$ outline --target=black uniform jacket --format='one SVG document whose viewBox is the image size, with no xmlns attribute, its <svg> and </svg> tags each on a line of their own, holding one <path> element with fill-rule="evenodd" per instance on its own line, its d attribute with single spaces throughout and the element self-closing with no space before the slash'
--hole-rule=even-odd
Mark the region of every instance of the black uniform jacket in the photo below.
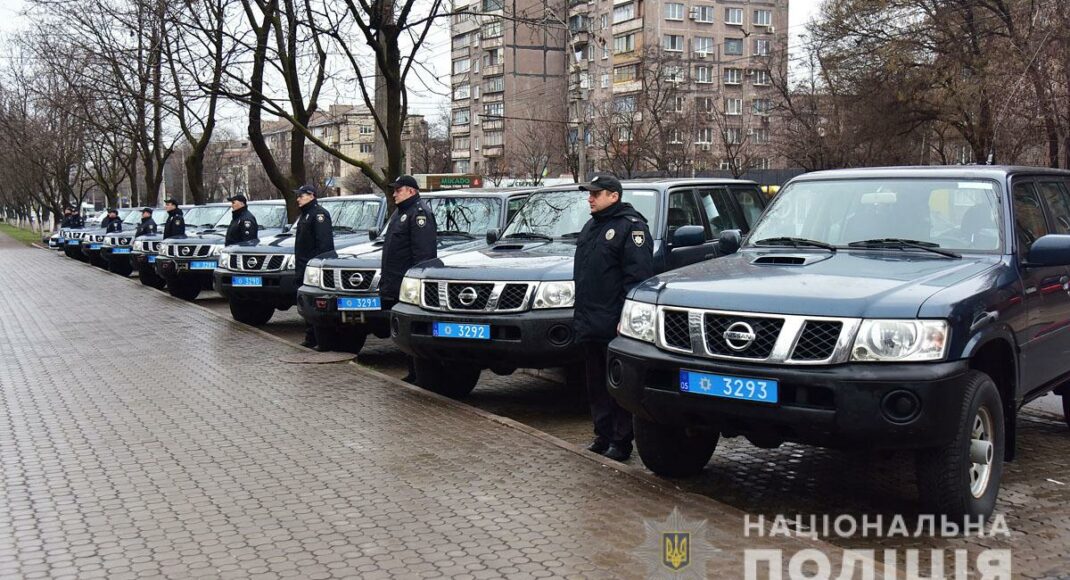
<svg viewBox="0 0 1070 580">
<path fill-rule="evenodd" d="M 145 235 L 155 234 L 157 231 L 157 225 L 151 216 L 147 218 L 143 218 L 135 230 L 135 237 Z"/>
<path fill-rule="evenodd" d="M 168 239 L 174 237 L 185 237 L 185 221 L 183 213 L 180 207 L 168 212 L 168 218 L 164 226 L 163 238 Z"/>
<path fill-rule="evenodd" d="M 112 218 L 107 216 L 102 222 L 101 227 L 104 228 L 107 233 L 122 232 L 122 221 L 119 217 Z"/>
<path fill-rule="evenodd" d="M 232 211 L 232 220 L 228 227 L 225 239 L 225 245 L 230 245 L 251 240 L 257 239 L 258 235 L 258 225 L 255 217 L 246 206 L 237 211 Z"/>
<path fill-rule="evenodd" d="M 608 342 L 615 337 L 626 294 L 642 281 L 653 276 L 653 241 L 644 218 L 629 203 L 619 202 L 595 214 L 584 226 L 577 239 L 577 249 L 574 262 L 574 276 L 576 295 L 574 309 L 574 328 L 577 342 Z"/>
<path fill-rule="evenodd" d="M 300 281 L 303 277 L 305 268 L 309 260 L 323 253 L 334 250 L 334 245 L 332 225 L 330 213 L 316 201 L 312 201 L 301 208 L 301 214 L 297 221 L 294 245 L 295 261 L 295 272 Z"/>
<path fill-rule="evenodd" d="M 401 282 L 406 272 L 416 264 L 437 257 L 437 226 L 431 207 L 417 194 L 399 204 L 388 222 L 382 253 L 382 270 L 380 282 L 380 295 L 384 301 L 397 301 L 399 297 Z"/>
</svg>

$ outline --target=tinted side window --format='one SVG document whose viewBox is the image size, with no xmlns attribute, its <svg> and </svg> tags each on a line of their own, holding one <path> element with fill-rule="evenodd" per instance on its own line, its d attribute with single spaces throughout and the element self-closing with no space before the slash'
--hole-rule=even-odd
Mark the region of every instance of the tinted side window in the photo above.
<svg viewBox="0 0 1070 580">
<path fill-rule="evenodd" d="M 667 217 L 668 234 L 670 239 L 675 230 L 686 225 L 703 225 L 698 205 L 691 190 L 677 190 L 670 192 Z"/>
<path fill-rule="evenodd" d="M 760 190 L 752 188 L 733 187 L 731 190 L 733 195 L 737 200 L 743 212 L 747 224 L 742 224 L 741 230 L 747 231 L 749 226 L 753 226 L 761 215 L 764 209 L 763 203 L 764 197 Z"/>
<path fill-rule="evenodd" d="M 1021 255 L 1025 255 L 1033 243 L 1048 232 L 1041 204 L 1031 183 L 1016 183 L 1013 189 L 1015 224 L 1016 233 L 1019 243 L 1019 251 Z"/>
<path fill-rule="evenodd" d="M 1054 234 L 1070 234 L 1070 194 L 1062 184 L 1057 182 L 1038 182 L 1036 187 L 1047 204 L 1051 214 Z"/>
<path fill-rule="evenodd" d="M 705 189 L 698 191 L 702 209 L 706 216 L 709 226 L 707 230 L 707 239 L 716 239 L 722 230 L 739 228 L 727 198 L 723 189 Z"/>
</svg>

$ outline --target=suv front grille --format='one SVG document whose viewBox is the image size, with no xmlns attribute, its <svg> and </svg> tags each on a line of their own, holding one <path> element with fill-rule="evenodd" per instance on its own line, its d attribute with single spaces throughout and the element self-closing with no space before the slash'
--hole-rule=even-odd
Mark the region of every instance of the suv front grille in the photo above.
<svg viewBox="0 0 1070 580">
<path fill-rule="evenodd" d="M 485 312 L 518 312 L 528 307 L 533 289 L 537 283 L 531 282 L 462 281 L 424 280 L 423 285 L 423 307 L 431 309 L 464 312 L 480 311 Z"/>
<path fill-rule="evenodd" d="M 342 289 L 346 290 L 361 291 L 365 291 L 371 289 L 377 273 L 375 270 L 340 269 L 336 271 Z"/>
<path fill-rule="evenodd" d="M 485 310 L 493 289 L 493 284 L 447 283 L 448 305 L 451 310 Z"/>
<path fill-rule="evenodd" d="M 711 353 L 722 355 L 756 359 L 764 359 L 769 357 L 783 325 L 783 319 L 726 316 L 707 314 L 704 317 L 704 334 L 707 347 Z M 730 329 L 737 332 L 752 333 L 755 338 L 748 344 L 746 340 L 737 340 L 729 341 L 724 335 Z M 735 350 L 729 345 L 730 342 L 738 346 Z"/>
<path fill-rule="evenodd" d="M 843 322 L 835 321 L 811 321 L 805 323 L 803 330 L 791 356 L 792 360 L 824 360 L 831 357 L 836 346 L 843 326 Z"/>
<path fill-rule="evenodd" d="M 251 271 L 262 272 L 281 271 L 285 257 L 281 255 L 253 254 L 231 254 L 227 264 L 228 269 L 238 271 Z"/>
<path fill-rule="evenodd" d="M 504 288 L 499 298 L 497 309 L 506 310 L 513 310 L 522 308 L 527 297 L 528 289 L 528 284 L 507 284 Z"/>
<path fill-rule="evenodd" d="M 211 244 L 165 244 L 165 256 L 184 258 L 205 257 L 209 256 L 211 249 Z"/>
<path fill-rule="evenodd" d="M 424 305 L 428 307 L 435 308 L 440 307 L 439 282 L 423 282 L 423 297 Z"/>
<path fill-rule="evenodd" d="M 665 310 L 663 315 L 664 317 L 664 335 L 666 345 L 672 348 L 689 351 L 692 351 L 692 344 L 689 325 L 689 314 L 685 311 Z"/>
</svg>

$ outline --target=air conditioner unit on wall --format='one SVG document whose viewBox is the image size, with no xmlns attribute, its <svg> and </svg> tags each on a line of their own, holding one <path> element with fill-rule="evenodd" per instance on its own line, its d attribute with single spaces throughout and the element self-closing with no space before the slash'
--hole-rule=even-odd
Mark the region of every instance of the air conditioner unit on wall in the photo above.
<svg viewBox="0 0 1070 580">
<path fill-rule="evenodd" d="M 702 151 L 710 151 L 711 149 L 711 145 L 707 143 L 701 144 L 701 147 L 700 147 Z"/>
<path fill-rule="evenodd" d="M 696 8 L 691 8 L 690 10 L 689 8 L 688 18 L 691 20 L 696 20 L 698 17 L 699 10 Z"/>
<path fill-rule="evenodd" d="M 696 51 L 695 54 L 695 58 L 698 59 L 706 59 L 708 55 L 708 53 L 704 51 Z"/>
</svg>

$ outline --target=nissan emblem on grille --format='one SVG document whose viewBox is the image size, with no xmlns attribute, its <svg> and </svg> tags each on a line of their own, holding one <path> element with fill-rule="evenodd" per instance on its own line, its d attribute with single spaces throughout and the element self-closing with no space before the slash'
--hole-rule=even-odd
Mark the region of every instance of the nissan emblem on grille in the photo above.
<svg viewBox="0 0 1070 580">
<path fill-rule="evenodd" d="M 757 337 L 752 327 L 748 323 L 742 322 L 735 322 L 728 327 L 723 334 L 726 345 L 734 351 L 744 351 L 754 342 Z"/>
<path fill-rule="evenodd" d="M 246 261 L 246 267 L 250 269 L 254 269 L 257 267 L 258 263 L 256 258 L 254 257 L 249 257 Z"/>
<path fill-rule="evenodd" d="M 458 299 L 462 304 L 466 306 L 470 306 L 476 301 L 478 294 L 476 290 L 472 287 L 466 287 L 457 295 Z"/>
<path fill-rule="evenodd" d="M 189 246 L 185 246 L 181 248 L 181 254 L 185 256 L 189 255 L 191 250 Z"/>
<path fill-rule="evenodd" d="M 364 279 L 364 277 L 360 272 L 355 272 L 348 279 L 349 283 L 352 287 L 356 287 L 360 286 Z"/>
</svg>

